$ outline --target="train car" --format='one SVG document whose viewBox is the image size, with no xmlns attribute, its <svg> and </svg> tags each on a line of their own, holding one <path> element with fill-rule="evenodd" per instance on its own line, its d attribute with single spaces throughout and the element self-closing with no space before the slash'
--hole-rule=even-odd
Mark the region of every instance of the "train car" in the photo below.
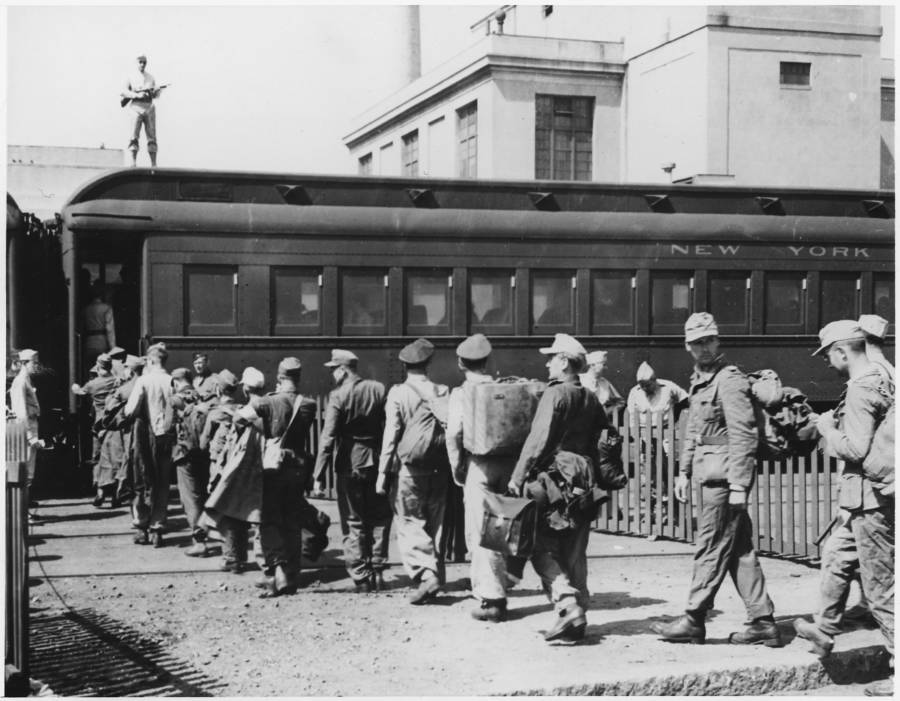
<svg viewBox="0 0 900 701">
<path fill-rule="evenodd" d="M 708 310 L 716 316 L 728 357 L 747 369 L 771 367 L 817 402 L 832 401 L 841 391 L 841 380 L 825 365 L 810 358 L 820 326 L 831 320 L 872 312 L 894 319 L 894 192 L 555 182 L 452 180 L 325 176 L 135 168 L 108 173 L 82 186 L 62 211 L 63 264 L 69 290 L 68 373 L 81 380 L 80 346 L 76 318 L 85 301 L 77 283 L 89 273 L 114 292 L 118 344 L 138 353 L 151 341 L 164 341 L 172 353 L 170 366 L 189 365 L 193 351 L 208 351 L 214 368 L 258 367 L 272 387 L 278 359 L 291 354 L 302 359 L 304 391 L 324 395 L 331 378 L 322 366 L 333 347 L 349 348 L 361 358 L 361 373 L 391 383 L 402 378 L 397 351 L 411 339 L 424 335 L 436 344 L 433 378 L 454 385 L 460 380 L 453 349 L 468 334 L 479 331 L 489 336 L 495 349 L 493 371 L 500 375 L 546 377 L 539 349 L 558 331 L 576 335 L 588 349 L 609 351 L 609 378 L 623 393 L 633 385 L 636 367 L 647 360 L 661 376 L 687 385 L 691 364 L 683 343 L 683 321 L 694 311 Z"/>
</svg>

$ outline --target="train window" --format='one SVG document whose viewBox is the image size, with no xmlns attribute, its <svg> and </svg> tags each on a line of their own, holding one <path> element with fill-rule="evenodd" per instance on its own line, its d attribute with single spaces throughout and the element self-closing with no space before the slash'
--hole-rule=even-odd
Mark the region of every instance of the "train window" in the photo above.
<svg viewBox="0 0 900 701">
<path fill-rule="evenodd" d="M 823 326 L 828 322 L 840 319 L 858 318 L 859 312 L 859 274 L 852 274 L 822 273 L 820 277 L 820 314 L 819 325 Z"/>
<path fill-rule="evenodd" d="M 320 284 L 321 270 L 305 268 L 273 268 L 271 279 L 271 303 L 272 335 L 299 335 L 318 334 L 320 330 L 321 289 Z"/>
<path fill-rule="evenodd" d="M 341 271 L 341 334 L 346 335 L 382 335 L 386 334 L 387 287 L 388 271 L 384 269 L 346 269 Z"/>
<path fill-rule="evenodd" d="M 593 271 L 592 276 L 592 316 L 591 333 L 634 333 L 634 291 L 633 282 L 635 274 L 633 271 Z"/>
<path fill-rule="evenodd" d="M 184 291 L 185 297 L 186 335 L 237 335 L 237 266 L 204 266 L 185 266 L 184 271 L 185 278 Z"/>
<path fill-rule="evenodd" d="M 749 332 L 749 288 L 748 281 L 751 274 L 743 272 L 717 272 L 708 273 L 707 308 L 714 317 L 720 330 L 726 333 L 735 333 L 740 334 Z"/>
<path fill-rule="evenodd" d="M 538 334 L 561 332 L 574 333 L 574 289 L 575 271 L 532 271 L 532 332 Z"/>
<path fill-rule="evenodd" d="M 469 327 L 471 332 L 498 333 L 513 334 L 515 297 L 514 288 L 515 270 L 483 271 L 469 271 Z"/>
<path fill-rule="evenodd" d="M 407 292 L 406 299 L 406 331 L 411 335 L 450 334 L 450 318 L 451 298 L 450 279 L 453 271 L 447 270 L 431 269 L 433 270 L 409 272 L 406 277 Z"/>
<path fill-rule="evenodd" d="M 689 272 L 672 271 L 653 273 L 651 277 L 651 333 L 683 333 L 684 323 L 693 310 L 692 297 L 692 278 Z"/>
<path fill-rule="evenodd" d="M 765 282 L 765 309 L 764 332 L 776 334 L 793 333 L 803 333 L 805 318 L 805 295 L 806 279 L 804 273 L 766 273 Z"/>
<path fill-rule="evenodd" d="M 889 333 L 894 333 L 895 326 L 894 323 L 895 305 L 894 298 L 894 276 L 889 274 L 876 274 L 874 277 L 874 313 L 879 315 L 886 319 L 890 322 L 888 329 Z"/>
</svg>

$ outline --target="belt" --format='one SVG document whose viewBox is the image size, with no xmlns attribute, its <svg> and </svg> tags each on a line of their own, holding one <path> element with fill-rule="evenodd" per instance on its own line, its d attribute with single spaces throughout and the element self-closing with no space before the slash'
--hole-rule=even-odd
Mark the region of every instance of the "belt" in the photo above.
<svg viewBox="0 0 900 701">
<path fill-rule="evenodd" d="M 696 437 L 695 442 L 699 445 L 728 445 L 728 440 L 727 436 L 703 435 Z"/>
</svg>

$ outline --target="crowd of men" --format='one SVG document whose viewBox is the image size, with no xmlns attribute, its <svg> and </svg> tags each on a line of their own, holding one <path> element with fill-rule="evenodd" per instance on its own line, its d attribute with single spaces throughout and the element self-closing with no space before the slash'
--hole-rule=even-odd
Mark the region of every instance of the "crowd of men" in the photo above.
<svg viewBox="0 0 900 701">
<path fill-rule="evenodd" d="M 301 553 L 314 559 L 327 543 L 328 519 L 304 497 L 314 485 L 324 486 L 330 468 L 335 475 L 347 571 L 358 593 L 381 590 L 392 524 L 404 568 L 413 586 L 408 602 L 417 606 L 434 600 L 446 583 L 441 538 L 450 476 L 464 492 L 465 534 L 471 561 L 471 589 L 479 604 L 471 613 L 478 621 L 505 621 L 508 591 L 521 577 L 526 560 L 483 547 L 480 538 L 488 496 L 527 497 L 545 505 L 551 468 L 592 481 L 602 432 L 609 427 L 608 411 L 625 401 L 602 376 L 607 355 L 587 352 L 577 338 L 557 333 L 552 345 L 542 349 L 549 377 L 524 444 L 518 456 L 475 455 L 466 450 L 467 389 L 493 380 L 487 369 L 493 347 L 485 336 L 476 333 L 455 349 L 463 384 L 452 390 L 428 378 L 435 346 L 420 338 L 398 352 L 407 377 L 387 391 L 383 383 L 359 376 L 357 355 L 335 348 L 326 364 L 336 386 L 328 397 L 317 455 L 311 455 L 310 426 L 316 417 L 316 402 L 301 394 L 301 362 L 292 356 L 279 362 L 275 390 L 264 395 L 265 377 L 252 366 L 239 377 L 226 369 L 212 374 L 206 354 L 195 353 L 193 367 L 166 372 L 167 351 L 163 344 L 152 345 L 142 359 L 115 348 L 97 358 L 95 378 L 72 391 L 91 396 L 96 414 L 96 506 L 107 497 L 130 500 L 136 544 L 163 545 L 171 470 L 176 469 L 178 488 L 194 541 L 185 554 L 203 557 L 212 528 L 223 536 L 223 570 L 240 574 L 247 566 L 250 528 L 265 576 L 259 583 L 266 597 L 297 591 Z M 676 498 L 684 503 L 693 477 L 702 491 L 694 567 L 684 615 L 652 626 L 662 640 L 703 644 L 706 616 L 726 575 L 730 575 L 747 609 L 749 625 L 729 637 L 731 644 L 783 645 L 753 539 L 747 500 L 755 477 L 758 436 L 748 377 L 721 354 L 716 320 L 706 312 L 691 315 L 685 325 L 685 345 L 695 364 L 689 392 L 658 378 L 645 362 L 627 401 L 645 425 L 655 425 L 671 409 L 688 405 L 687 428 L 674 489 Z M 858 576 L 868 605 L 893 656 L 893 488 L 873 481 L 862 468 L 882 419 L 893 404 L 894 370 L 882 352 L 887 320 L 871 315 L 833 322 L 821 329 L 819 355 L 849 381 L 836 409 L 813 418 L 825 451 L 841 460 L 839 523 L 823 548 L 821 602 L 813 621 L 795 620 L 798 635 L 811 641 L 819 655 L 829 655 L 843 615 L 851 582 Z M 576 641 L 584 636 L 589 599 L 586 550 L 596 508 L 552 515 L 540 510 L 530 561 L 554 607 L 554 617 L 545 639 Z M 26 389 L 34 351 L 23 351 L 23 367 L 13 387 L 13 412 L 31 422 L 37 407 Z M 440 450 L 418 444 L 437 421 L 446 439 Z"/>
</svg>

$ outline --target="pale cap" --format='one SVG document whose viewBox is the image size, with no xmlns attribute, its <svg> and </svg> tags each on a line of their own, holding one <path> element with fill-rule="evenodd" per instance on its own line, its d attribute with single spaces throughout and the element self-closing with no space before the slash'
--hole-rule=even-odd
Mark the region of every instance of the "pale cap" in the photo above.
<svg viewBox="0 0 900 701">
<path fill-rule="evenodd" d="M 352 365 L 358 361 L 358 357 L 350 351 L 341 349 L 332 349 L 330 361 L 324 363 L 324 366 L 332 368 L 340 366 Z"/>
<path fill-rule="evenodd" d="M 403 348 L 398 355 L 399 359 L 406 364 L 417 365 L 425 362 L 430 359 L 434 352 L 434 346 L 431 342 L 424 338 L 419 338 L 414 341 Z"/>
<path fill-rule="evenodd" d="M 254 367 L 246 367 L 243 371 L 240 381 L 241 384 L 250 388 L 261 389 L 265 386 L 265 379 L 263 373 Z"/>
<path fill-rule="evenodd" d="M 864 314 L 859 317 L 858 324 L 862 331 L 866 334 L 884 340 L 887 334 L 888 322 L 889 321 L 878 315 L 872 314 Z"/>
<path fill-rule="evenodd" d="M 187 382 L 191 382 L 193 376 L 191 371 L 187 368 L 183 367 L 175 368 L 171 373 L 172 380 L 182 380 Z"/>
<path fill-rule="evenodd" d="M 35 359 L 38 355 L 38 351 L 31 349 L 24 349 L 18 352 L 18 359 L 23 362 L 26 362 Z"/>
<path fill-rule="evenodd" d="M 135 370 L 144 366 L 145 364 L 145 358 L 129 354 L 126 357 L 124 362 L 125 366 L 130 369 Z"/>
<path fill-rule="evenodd" d="M 691 315 L 686 321 L 684 326 L 686 342 L 690 343 L 706 337 L 718 336 L 719 332 L 714 318 L 709 312 L 698 312 Z"/>
<path fill-rule="evenodd" d="M 864 340 L 865 336 L 857 321 L 845 319 L 831 322 L 821 329 L 819 333 L 820 346 L 812 355 L 814 356 L 824 352 L 833 344 L 837 342 L 855 340 Z"/>
<path fill-rule="evenodd" d="M 278 375 L 282 374 L 297 373 L 301 371 L 302 367 L 301 361 L 295 357 L 286 357 L 278 364 Z"/>
<path fill-rule="evenodd" d="M 540 348 L 539 352 L 546 355 L 564 354 L 583 363 L 585 362 L 586 351 L 582 344 L 575 338 L 567 334 L 561 333 L 555 334 L 553 345 L 549 347 Z"/>
<path fill-rule="evenodd" d="M 603 362 L 604 364 L 607 360 L 608 356 L 608 352 L 604 350 L 600 350 L 596 351 L 593 351 L 587 354 L 585 358 L 587 364 L 591 365 Z"/>
<path fill-rule="evenodd" d="M 646 362 L 642 362 L 637 371 L 636 376 L 637 382 L 648 381 L 656 378 L 656 374 L 652 367 Z"/>
<path fill-rule="evenodd" d="M 237 386 L 238 382 L 238 379 L 230 370 L 224 369 L 215 374 L 216 384 L 222 389 L 231 389 Z"/>
<path fill-rule="evenodd" d="M 110 369 L 112 365 L 112 359 L 109 354 L 105 353 L 101 353 L 96 359 L 96 366 L 99 368 Z"/>
<path fill-rule="evenodd" d="M 481 360 L 488 357 L 492 351 L 491 345 L 488 339 L 482 334 L 478 333 L 469 337 L 459 344 L 456 350 L 457 356 L 465 360 L 476 361 Z"/>
<path fill-rule="evenodd" d="M 124 359 L 127 353 L 125 349 L 119 346 L 115 346 L 107 352 L 108 356 L 113 359 Z"/>
</svg>

